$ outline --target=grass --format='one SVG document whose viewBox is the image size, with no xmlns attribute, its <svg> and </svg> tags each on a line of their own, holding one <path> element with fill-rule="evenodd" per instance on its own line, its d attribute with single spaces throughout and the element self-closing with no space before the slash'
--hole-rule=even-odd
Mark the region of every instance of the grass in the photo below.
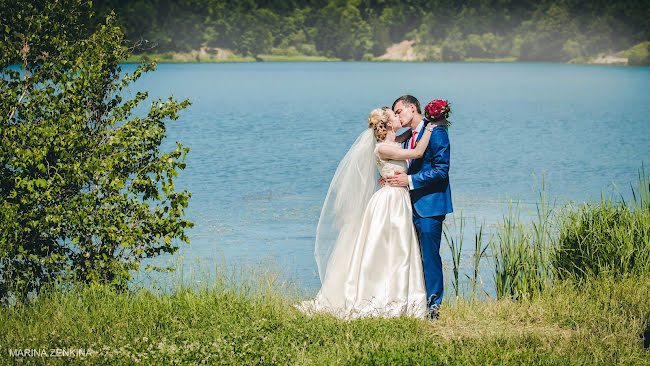
<svg viewBox="0 0 650 366">
<path fill-rule="evenodd" d="M 560 217 L 558 244 L 552 254 L 553 265 L 559 276 L 574 276 L 586 278 L 603 273 L 614 275 L 645 274 L 650 273 L 650 186 L 643 166 L 639 173 L 637 184 L 632 187 L 633 199 L 627 202 L 622 199 L 615 201 L 611 198 L 602 197 L 600 202 L 590 203 L 569 211 Z"/>
<path fill-rule="evenodd" d="M 462 251 L 464 234 L 464 224 L 465 220 L 461 210 L 459 222 L 460 222 L 459 228 L 458 239 L 456 239 L 448 233 L 448 229 L 446 226 L 444 231 L 443 229 L 443 234 L 451 253 L 453 269 L 452 286 L 457 299 L 460 295 L 460 283 L 459 272 L 461 264 Z M 453 224 L 455 225 L 456 219 L 455 215 L 452 215 Z M 480 261 L 480 256 L 478 260 Z"/>
<path fill-rule="evenodd" d="M 307 316 L 292 307 L 306 296 L 282 276 L 280 270 L 268 267 L 252 270 L 216 271 L 206 285 L 184 285 L 181 279 L 173 289 L 149 289 L 137 287 L 126 293 L 99 286 L 64 286 L 44 291 L 28 303 L 0 307 L 0 363 L 117 364 L 129 363 L 290 364 L 581 364 L 629 364 L 650 365 L 650 352 L 643 343 L 650 341 L 650 243 L 650 185 L 642 167 L 632 201 L 602 199 L 600 203 L 555 210 L 555 203 L 549 205 L 543 188 L 530 224 L 519 219 L 519 208 L 511 206 L 496 233 L 488 240 L 490 252 L 486 252 L 482 225 L 474 239 L 473 273 L 467 276 L 472 283 L 472 297 L 459 296 L 459 271 L 464 222 L 461 214 L 461 239 L 454 240 L 445 234 L 454 258 L 453 286 L 457 295 L 444 298 L 439 320 L 433 322 L 405 317 L 393 319 L 369 318 L 348 322 L 326 315 Z M 480 262 L 485 255 L 491 256 L 497 294 L 496 300 L 476 296 Z M 34 350 L 84 350 L 70 357 L 48 358 L 33 356 Z M 32 350 L 32 356 L 15 355 L 17 349 Z M 571 233 L 569 243 L 579 243 L 567 249 L 564 241 L 567 233 Z M 571 263 L 573 270 L 557 271 L 563 263 Z"/>
<path fill-rule="evenodd" d="M 571 204 L 558 208 L 555 201 L 549 202 L 546 196 L 546 182 L 542 176 L 542 188 L 530 222 L 524 222 L 520 217 L 521 203 L 509 201 L 509 210 L 503 218 L 496 233 L 491 236 L 489 255 L 492 259 L 492 271 L 498 298 L 520 299 L 548 291 L 556 278 L 567 278 L 577 280 L 588 280 L 601 274 L 615 276 L 650 274 L 650 186 L 643 165 L 639 172 L 637 184 L 631 187 L 632 201 L 602 196 L 600 201 L 575 206 Z M 452 250 L 454 243 L 447 240 Z"/>
<path fill-rule="evenodd" d="M 465 275 L 471 283 L 472 289 L 472 300 L 476 300 L 478 296 L 482 296 L 476 293 L 479 288 L 479 283 L 483 286 L 482 280 L 480 276 L 480 267 L 481 259 L 486 256 L 486 252 L 489 247 L 489 241 L 484 245 L 484 228 L 485 224 L 483 222 L 475 233 L 474 238 L 474 252 L 472 255 L 472 265 L 471 278 L 469 275 Z M 476 228 L 476 222 L 475 225 Z"/>
<path fill-rule="evenodd" d="M 242 364 L 519 364 L 650 364 L 650 359 L 640 336 L 650 323 L 650 306 L 647 296 L 650 291 L 650 277 L 613 279 L 601 278 L 579 286 L 569 281 L 559 282 L 548 292 L 529 300 L 515 302 L 508 300 L 471 302 L 460 299 L 443 305 L 440 320 L 433 322 L 408 318 L 384 319 L 365 319 L 347 322 L 326 315 L 306 316 L 292 308 L 300 296 L 293 288 L 267 272 L 256 275 L 255 280 L 239 281 L 237 286 L 228 275 L 214 281 L 209 287 L 199 288 L 180 287 L 168 293 L 139 289 L 129 293 L 120 293 L 105 287 L 78 287 L 44 292 L 31 304 L 1 308 L 0 313 L 0 361 L 4 364 L 17 362 L 65 364 L 102 363 L 116 364 L 131 363 Z M 86 354 L 81 356 L 43 359 L 39 357 L 10 357 L 9 349 L 82 349 Z"/>
<path fill-rule="evenodd" d="M 541 230 L 548 230 L 548 218 L 545 211 L 532 223 L 527 224 L 520 219 L 521 206 L 519 202 L 515 203 L 508 201 L 508 211 L 500 223 L 500 229 L 490 241 L 494 281 L 498 298 L 506 298 L 519 299 L 537 295 L 548 290 L 552 277 L 550 262 L 547 254 L 552 244 L 543 239 L 549 238 L 548 233 Z M 538 210 L 550 210 L 548 206 L 543 203 L 537 205 Z"/>
</svg>

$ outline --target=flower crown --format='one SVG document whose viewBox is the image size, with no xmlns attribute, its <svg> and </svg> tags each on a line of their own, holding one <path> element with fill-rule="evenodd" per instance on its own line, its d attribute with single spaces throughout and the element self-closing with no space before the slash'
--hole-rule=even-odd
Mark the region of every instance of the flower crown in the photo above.
<svg viewBox="0 0 650 366">
<path fill-rule="evenodd" d="M 447 118 L 451 112 L 451 110 L 449 102 L 445 100 L 439 100 L 437 99 L 430 102 L 425 106 L 424 111 L 424 115 L 427 120 L 432 121 L 436 121 L 442 117 Z"/>
</svg>

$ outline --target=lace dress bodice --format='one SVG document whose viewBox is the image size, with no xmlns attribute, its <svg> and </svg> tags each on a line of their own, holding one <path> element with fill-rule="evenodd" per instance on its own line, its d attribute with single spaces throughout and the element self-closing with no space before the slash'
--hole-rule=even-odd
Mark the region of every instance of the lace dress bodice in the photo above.
<svg viewBox="0 0 650 366">
<path fill-rule="evenodd" d="M 378 149 L 381 144 L 386 144 L 398 147 L 402 147 L 399 143 L 395 142 L 379 142 L 374 150 L 376 163 L 379 172 L 382 177 L 392 176 L 396 170 L 406 172 L 407 170 L 407 165 L 406 161 L 389 160 L 385 160 L 381 159 L 379 154 Z"/>
</svg>

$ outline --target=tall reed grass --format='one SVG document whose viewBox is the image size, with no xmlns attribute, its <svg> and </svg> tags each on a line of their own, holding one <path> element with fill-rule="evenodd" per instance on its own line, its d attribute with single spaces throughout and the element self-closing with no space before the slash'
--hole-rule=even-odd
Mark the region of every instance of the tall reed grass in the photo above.
<svg viewBox="0 0 650 366">
<path fill-rule="evenodd" d="M 457 237 L 452 236 L 449 232 L 449 229 L 447 225 L 443 231 L 444 236 L 450 250 L 452 258 L 452 268 L 453 274 L 452 281 L 452 285 L 457 299 L 460 295 L 460 286 L 459 273 L 461 265 L 463 241 L 464 235 L 464 224 L 465 220 L 461 209 L 459 221 L 459 233 Z M 455 226 L 456 220 L 455 214 L 452 218 L 453 223 Z"/>
<path fill-rule="evenodd" d="M 480 275 L 480 269 L 481 259 L 486 256 L 486 251 L 488 250 L 490 242 L 484 243 L 484 228 L 485 224 L 483 222 L 478 228 L 475 233 L 474 238 L 474 252 L 472 256 L 472 276 L 466 275 L 470 281 L 472 286 L 472 301 L 477 300 L 477 291 L 479 291 L 479 282 L 483 290 L 483 283 L 482 279 Z M 476 228 L 476 222 L 475 225 Z"/>
<path fill-rule="evenodd" d="M 545 222 L 550 217 L 545 214 L 533 220 L 540 220 L 527 225 L 520 218 L 522 206 L 519 201 L 515 203 L 508 201 L 508 210 L 499 225 L 499 230 L 490 242 L 494 281 L 496 293 L 498 298 L 522 299 L 537 295 L 545 291 L 550 285 L 552 278 L 548 256 L 549 242 L 539 239 L 551 235 L 540 233 L 545 228 L 551 227 Z M 543 205 L 538 205 L 538 210 L 549 209 Z"/>
<path fill-rule="evenodd" d="M 480 273 L 481 260 L 486 257 L 486 253 L 490 243 L 485 243 L 484 230 L 484 223 L 479 226 L 474 221 L 474 244 L 473 253 L 471 256 L 471 263 L 472 267 L 469 273 L 463 273 L 469 282 L 471 287 L 469 294 L 463 291 L 463 285 L 461 273 L 463 254 L 462 252 L 466 227 L 466 220 L 461 209 L 459 217 L 453 215 L 451 219 L 451 224 L 445 223 L 443 234 L 452 258 L 452 276 L 451 280 L 456 300 L 463 296 L 469 296 L 473 300 L 477 299 L 480 290 L 484 290 L 483 283 Z M 457 235 L 453 235 L 449 225 L 458 226 Z"/>
<path fill-rule="evenodd" d="M 492 258 L 494 280 L 497 297 L 514 299 L 529 298 L 548 291 L 557 278 L 592 278 L 602 275 L 647 275 L 650 271 L 650 186 L 643 165 L 638 174 L 638 182 L 632 187 L 632 200 L 618 199 L 601 195 L 600 201 L 577 206 L 570 204 L 558 209 L 556 201 L 549 202 L 546 194 L 547 184 L 543 175 L 541 190 L 529 223 L 521 220 L 522 205 L 520 201 L 508 201 L 508 209 L 501 222 L 497 232 L 490 239 L 490 254 Z"/>
<path fill-rule="evenodd" d="M 602 274 L 611 274 L 616 276 L 646 274 L 650 273 L 650 188 L 643 166 L 639 172 L 637 185 L 631 187 L 633 199 L 629 202 L 622 199 L 616 201 L 612 198 L 601 197 L 600 202 L 590 203 L 568 211 L 560 219 L 558 245 L 552 256 L 552 263 L 560 278 L 573 277 L 582 278 L 596 276 Z"/>
</svg>

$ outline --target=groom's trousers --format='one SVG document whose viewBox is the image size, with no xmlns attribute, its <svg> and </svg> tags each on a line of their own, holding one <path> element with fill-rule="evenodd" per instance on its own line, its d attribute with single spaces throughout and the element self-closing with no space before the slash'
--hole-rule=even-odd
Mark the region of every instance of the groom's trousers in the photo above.
<svg viewBox="0 0 650 366">
<path fill-rule="evenodd" d="M 430 312 L 439 309 L 442 301 L 444 284 L 442 265 L 440 254 L 440 247 L 442 232 L 442 227 L 445 216 L 423 217 L 419 216 L 414 209 L 413 216 L 413 221 L 416 228 L 420 244 L 426 290 L 427 291 L 428 307 Z"/>
</svg>

